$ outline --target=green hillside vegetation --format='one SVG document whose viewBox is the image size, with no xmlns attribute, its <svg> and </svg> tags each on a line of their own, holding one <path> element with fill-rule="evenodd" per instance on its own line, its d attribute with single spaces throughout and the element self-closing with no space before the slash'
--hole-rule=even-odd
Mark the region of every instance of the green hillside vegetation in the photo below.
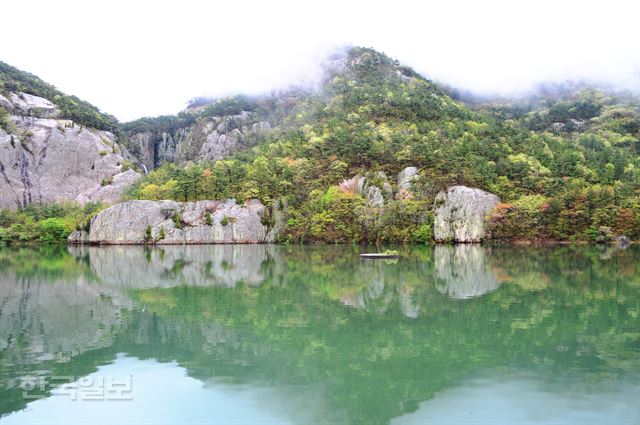
<svg viewBox="0 0 640 425">
<path fill-rule="evenodd" d="M 197 159 L 197 151 L 188 163 L 162 163 L 128 191 L 129 199 L 173 199 L 183 201 L 226 198 L 259 199 L 272 211 L 285 210 L 286 227 L 279 242 L 304 243 L 326 242 L 351 243 L 431 243 L 434 199 L 437 192 L 455 183 L 480 188 L 499 195 L 502 202 L 490 216 L 490 238 L 501 242 L 519 239 L 604 241 L 618 234 L 640 239 L 640 111 L 637 97 L 601 90 L 585 84 L 547 86 L 527 98 L 475 101 L 437 84 L 383 54 L 367 48 L 353 48 L 335 58 L 344 65 L 327 69 L 320 89 L 293 89 L 260 97 L 236 96 L 215 100 L 204 98 L 193 99 L 186 110 L 174 116 L 145 118 L 122 124 L 89 104 L 66 95 L 32 75 L 0 63 L 0 92 L 22 91 L 51 99 L 61 108 L 64 116 L 87 126 L 113 131 L 133 155 L 141 155 L 126 137 L 141 132 L 174 134 L 209 117 L 249 112 L 262 121 L 269 121 L 273 130 L 265 137 L 245 141 L 245 149 L 223 160 L 208 162 Z M 366 176 L 369 183 L 382 187 L 381 171 L 386 175 L 393 191 L 382 207 L 372 208 L 355 189 L 353 176 Z M 396 174 L 407 166 L 419 167 L 420 177 L 412 192 L 397 194 Z M 7 114 L 0 110 L 0 124 L 8 121 Z M 265 219 L 273 225 L 277 217 L 275 213 Z"/>
<path fill-rule="evenodd" d="M 297 98 L 297 104 L 287 118 L 278 123 L 268 141 L 223 161 L 182 165 L 166 164 L 155 170 L 130 191 L 131 198 L 191 200 L 227 197 L 239 199 L 258 198 L 270 206 L 288 206 L 288 227 L 283 239 L 294 242 L 429 242 L 434 194 L 451 184 L 462 184 L 487 190 L 500 196 L 503 201 L 491 217 L 491 238 L 499 240 L 525 239 L 596 240 L 607 227 L 605 237 L 619 233 L 635 238 L 640 237 L 640 114 L 637 101 L 627 96 L 614 96 L 585 86 L 519 103 L 495 102 L 468 107 L 448 95 L 448 91 L 384 55 L 370 49 L 356 48 L 349 50 L 344 70 L 328 76 L 321 92 Z M 373 176 L 378 170 L 387 173 L 393 186 L 396 174 L 406 166 L 418 166 L 421 178 L 412 197 L 391 200 L 381 209 L 368 207 L 364 199 L 338 183 L 357 174 Z M 256 101 L 238 97 L 227 103 L 219 101 L 203 108 L 216 113 L 238 113 L 238 105 L 255 111 Z"/>
<path fill-rule="evenodd" d="M 16 242 L 27 243 L 35 242 L 46 243 L 54 243 L 65 242 L 70 234 L 75 230 L 87 229 L 90 218 L 104 208 L 103 204 L 91 202 L 81 206 L 75 203 L 68 202 L 66 203 L 35 205 L 30 205 L 18 211 L 0 210 L 0 244 Z"/>
</svg>

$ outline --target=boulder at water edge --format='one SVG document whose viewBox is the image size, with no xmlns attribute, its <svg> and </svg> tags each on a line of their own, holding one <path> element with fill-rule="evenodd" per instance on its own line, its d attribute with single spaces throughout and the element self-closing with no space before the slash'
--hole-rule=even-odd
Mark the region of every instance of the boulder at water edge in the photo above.
<svg viewBox="0 0 640 425">
<path fill-rule="evenodd" d="M 69 242 L 74 243 L 105 244 L 142 244 L 146 243 L 169 244 L 262 243 L 266 242 L 268 229 L 262 221 L 265 213 L 265 206 L 257 200 L 251 200 L 242 205 L 237 205 L 234 199 L 220 201 L 203 201 L 182 203 L 173 201 L 146 201 L 138 200 L 119 203 L 97 214 L 91 222 L 87 236 L 71 235 Z"/>
<path fill-rule="evenodd" d="M 479 189 L 462 186 L 452 186 L 436 195 L 436 203 L 434 227 L 434 237 L 437 242 L 481 242 L 485 235 L 485 217 L 501 200 L 495 195 Z"/>
</svg>

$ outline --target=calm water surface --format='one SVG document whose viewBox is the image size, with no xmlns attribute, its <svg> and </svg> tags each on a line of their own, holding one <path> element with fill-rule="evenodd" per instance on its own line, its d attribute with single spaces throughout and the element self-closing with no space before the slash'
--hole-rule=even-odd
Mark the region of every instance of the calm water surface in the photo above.
<svg viewBox="0 0 640 425">
<path fill-rule="evenodd" d="M 0 248 L 0 424 L 172 423 L 349 424 L 518 424 L 640 424 L 640 250 L 589 247 L 495 248 L 465 245 L 402 249 L 398 261 L 360 261 L 361 247 L 199 246 L 146 249 L 142 247 L 76 248 L 57 247 Z"/>
</svg>

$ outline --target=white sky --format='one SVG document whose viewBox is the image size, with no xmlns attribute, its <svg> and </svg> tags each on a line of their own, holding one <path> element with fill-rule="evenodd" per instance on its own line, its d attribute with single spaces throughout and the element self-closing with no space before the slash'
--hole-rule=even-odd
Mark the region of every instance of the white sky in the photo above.
<svg viewBox="0 0 640 425">
<path fill-rule="evenodd" d="M 640 2 L 631 0 L 579 1 L 546 0 L 406 1 L 331 1 L 229 1 L 134 1 L 9 0 L 0 6 L 3 40 L 0 46 L 0 60 L 35 74 L 69 94 L 75 94 L 125 121 L 142 116 L 177 113 L 189 99 L 199 95 L 222 95 L 240 92 L 254 94 L 300 82 L 307 76 L 313 76 L 320 59 L 332 48 L 345 45 L 360 45 L 380 50 L 434 79 L 458 87 L 482 93 L 492 92 L 505 93 L 526 89 L 534 82 L 573 79 L 600 80 L 638 89 L 640 85 Z"/>
</svg>

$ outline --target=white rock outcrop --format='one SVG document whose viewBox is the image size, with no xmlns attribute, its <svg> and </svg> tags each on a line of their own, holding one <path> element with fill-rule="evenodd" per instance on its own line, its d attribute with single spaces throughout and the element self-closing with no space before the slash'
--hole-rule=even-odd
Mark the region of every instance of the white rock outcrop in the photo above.
<svg viewBox="0 0 640 425">
<path fill-rule="evenodd" d="M 203 201 L 182 203 L 173 201 L 129 201 L 117 204 L 97 214 L 91 222 L 88 234 L 83 238 L 78 235 L 71 235 L 70 242 L 76 243 L 81 242 L 93 244 L 141 244 L 145 243 L 168 244 L 264 243 L 267 239 L 268 228 L 262 222 L 265 212 L 265 206 L 257 200 L 249 200 L 243 205 L 238 205 L 233 199 L 221 201 Z M 150 235 L 146 232 L 150 229 Z"/>
<path fill-rule="evenodd" d="M 419 178 L 418 171 L 417 167 L 410 166 L 405 168 L 400 172 L 398 173 L 397 180 L 398 191 L 402 190 L 409 191 L 413 191 L 415 182 L 417 182 Z"/>
<path fill-rule="evenodd" d="M 28 115 L 32 117 L 47 118 L 55 118 L 60 115 L 60 111 L 54 103 L 44 98 L 25 93 L 20 92 L 18 93 L 10 93 L 10 100 L 14 107 L 14 111 L 22 115 Z"/>
<path fill-rule="evenodd" d="M 392 195 L 392 188 L 385 173 L 379 170 L 376 174 L 368 173 L 364 176 L 355 175 L 351 180 L 356 183 L 355 191 L 359 195 L 366 199 L 368 206 L 375 208 L 382 208 L 385 204 L 385 199 L 391 199 Z"/>
<path fill-rule="evenodd" d="M 485 235 L 485 217 L 501 201 L 497 196 L 483 190 L 464 186 L 452 186 L 436 195 L 436 204 L 434 226 L 434 237 L 437 242 L 481 242 Z"/>
</svg>

